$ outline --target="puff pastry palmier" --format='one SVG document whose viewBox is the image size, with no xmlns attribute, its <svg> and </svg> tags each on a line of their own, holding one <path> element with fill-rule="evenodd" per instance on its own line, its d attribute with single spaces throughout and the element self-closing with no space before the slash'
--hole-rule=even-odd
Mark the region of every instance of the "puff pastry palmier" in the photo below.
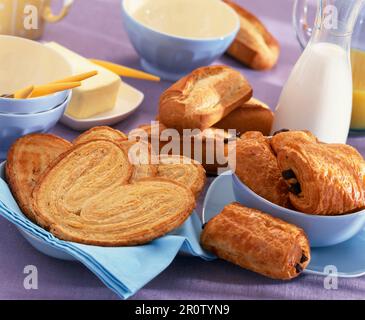
<svg viewBox="0 0 365 320">
<path fill-rule="evenodd" d="M 98 126 L 100 127 L 95 127 L 90 129 L 82 134 L 73 141 L 75 145 L 91 141 L 100 139 L 105 140 L 111 140 L 117 142 L 128 140 L 128 138 L 124 133 L 120 131 L 107 126 Z"/>
<path fill-rule="evenodd" d="M 224 208 L 223 211 L 207 223 L 201 235 L 201 242 L 203 247 L 207 250 L 212 252 L 223 259 L 255 272 L 274 279 L 288 280 L 296 277 L 308 266 L 310 259 L 310 247 L 306 236 L 303 230 L 295 226 L 257 210 L 244 207 L 237 203 L 232 203 Z"/>
<path fill-rule="evenodd" d="M 126 152 L 118 145 L 113 142 L 104 140 L 97 140 L 74 147 L 68 152 L 44 174 L 33 192 L 33 205 L 40 224 L 60 239 L 93 245 L 108 246 L 123 246 L 143 244 L 163 235 L 182 224 L 191 213 L 195 205 L 195 199 L 190 189 L 178 183 L 169 180 L 158 178 L 147 178 L 132 184 L 128 184 L 132 171 Z"/>
<path fill-rule="evenodd" d="M 189 158 L 182 156 L 175 156 L 161 155 L 158 167 L 158 176 L 172 180 L 181 183 L 186 186 L 190 188 L 197 198 L 204 187 L 206 179 L 205 171 L 201 164 Z"/>
<path fill-rule="evenodd" d="M 257 194 L 271 202 L 284 207 L 290 207 L 288 187 L 281 175 L 274 152 L 272 151 L 269 138 L 263 136 L 261 132 L 247 132 L 241 136 L 241 139 L 237 139 L 236 148 L 236 173 L 242 182 Z"/>
<path fill-rule="evenodd" d="M 95 127 L 85 132 L 77 138 L 72 142 L 76 145 L 96 140 L 98 139 L 114 141 L 114 142 L 119 144 L 129 155 L 130 164 L 134 164 L 134 169 L 131 178 L 130 182 L 133 182 L 139 179 L 143 178 L 156 176 L 157 172 L 157 168 L 147 159 L 151 157 L 151 150 L 150 146 L 142 146 L 143 142 L 139 142 L 140 146 L 136 152 L 128 152 L 133 148 L 137 149 L 136 142 L 129 141 L 127 135 L 120 131 L 107 126 L 102 126 L 98 127 Z"/>
<path fill-rule="evenodd" d="M 278 134 L 273 137 L 271 141 L 272 146 L 277 155 L 278 164 L 283 176 L 290 187 L 290 200 L 295 209 L 303 213 L 322 215 L 338 215 L 357 211 L 365 207 L 365 162 L 362 156 L 351 146 L 339 144 L 328 144 L 320 143 L 311 133 L 290 131 Z"/>
<path fill-rule="evenodd" d="M 71 148 L 72 144 L 65 140 L 56 136 L 48 134 L 30 134 L 19 139 L 13 144 L 8 154 L 5 173 L 7 181 L 16 200 L 23 213 L 32 221 L 36 221 L 31 205 L 31 194 L 40 176 L 57 157 Z"/>
</svg>

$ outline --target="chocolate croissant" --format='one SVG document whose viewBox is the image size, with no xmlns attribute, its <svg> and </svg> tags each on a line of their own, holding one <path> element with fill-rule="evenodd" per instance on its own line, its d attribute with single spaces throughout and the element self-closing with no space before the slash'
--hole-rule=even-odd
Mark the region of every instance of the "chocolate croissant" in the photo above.
<svg viewBox="0 0 365 320">
<path fill-rule="evenodd" d="M 274 279 L 288 280 L 297 277 L 308 265 L 310 261 L 310 247 L 306 236 L 303 230 L 295 226 L 257 210 L 247 208 L 237 203 L 232 203 L 224 208 L 222 212 L 207 223 L 201 235 L 201 242 L 203 247 L 214 254 L 223 259 L 255 272 Z"/>
<path fill-rule="evenodd" d="M 270 142 L 269 138 L 263 136 L 262 132 L 247 132 L 241 136 L 241 139 L 237 139 L 236 146 L 236 168 L 235 172 L 242 182 L 257 194 L 271 202 L 284 207 L 290 207 L 288 188 L 284 180 L 281 176 L 281 172 L 279 169 L 275 155 L 270 146 Z"/>
<path fill-rule="evenodd" d="M 318 142 L 316 138 L 309 132 L 296 131 L 291 131 L 278 134 L 273 137 L 271 141 L 272 147 L 277 155 L 278 164 L 284 178 L 290 188 L 290 200 L 295 209 L 301 212 L 318 215 L 338 215 L 352 212 L 360 210 L 365 207 L 365 162 L 362 156 L 351 146 L 339 144 L 326 144 Z"/>
<path fill-rule="evenodd" d="M 48 134 L 31 134 L 18 139 L 12 146 L 8 154 L 5 173 L 7 181 L 16 200 L 23 213 L 30 219 L 35 222 L 36 218 L 32 209 L 31 202 L 31 198 L 32 192 L 40 176 L 57 157 L 71 148 L 72 144 L 65 140 L 56 136 Z"/>
</svg>

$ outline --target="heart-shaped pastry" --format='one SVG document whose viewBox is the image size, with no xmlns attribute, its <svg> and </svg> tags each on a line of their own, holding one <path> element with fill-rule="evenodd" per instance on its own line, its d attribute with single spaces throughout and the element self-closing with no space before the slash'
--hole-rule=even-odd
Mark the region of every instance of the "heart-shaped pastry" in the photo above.
<svg viewBox="0 0 365 320">
<path fill-rule="evenodd" d="M 278 164 L 283 176 L 290 188 L 290 200 L 292 204 L 298 211 L 310 214 L 325 215 L 336 215 L 348 213 L 360 210 L 365 207 L 365 162 L 362 156 L 351 146 L 339 144 L 330 144 L 320 143 L 311 133 L 299 131 L 291 131 L 289 132 L 279 133 L 272 138 L 271 144 L 277 156 Z"/>
<path fill-rule="evenodd" d="M 33 205 L 40 224 L 61 239 L 88 244 L 104 246 L 125 246 L 143 244 L 148 242 L 169 232 L 182 224 L 191 213 L 195 205 L 195 199 L 190 189 L 178 183 L 169 180 L 158 178 L 147 178 L 132 184 L 127 184 L 134 170 L 124 149 L 112 141 L 102 140 L 97 140 L 76 146 L 67 153 L 45 173 L 33 192 Z"/>
<path fill-rule="evenodd" d="M 31 205 L 31 194 L 40 176 L 57 157 L 71 148 L 72 144 L 65 140 L 56 136 L 47 134 L 30 134 L 19 139 L 13 144 L 8 154 L 6 166 L 6 178 L 12 192 L 19 206 L 24 214 L 33 221 L 36 221 Z"/>
<path fill-rule="evenodd" d="M 124 133 L 120 131 L 107 126 L 98 126 L 100 127 L 95 127 L 90 129 L 79 136 L 73 141 L 73 144 L 79 144 L 89 142 L 89 141 L 101 139 L 106 140 L 111 140 L 117 142 L 128 140 L 128 137 Z"/>
</svg>

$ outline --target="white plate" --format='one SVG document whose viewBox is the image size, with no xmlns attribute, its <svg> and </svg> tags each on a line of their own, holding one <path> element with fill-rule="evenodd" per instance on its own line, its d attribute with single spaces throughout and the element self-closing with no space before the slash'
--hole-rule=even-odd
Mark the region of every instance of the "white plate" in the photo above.
<svg viewBox="0 0 365 320">
<path fill-rule="evenodd" d="M 65 125 L 75 130 L 81 131 L 89 129 L 96 126 L 108 126 L 113 125 L 125 119 L 138 109 L 144 99 L 144 94 L 140 91 L 133 87 L 123 82 L 122 83 L 118 95 L 116 105 L 114 109 L 107 112 L 102 113 L 90 118 L 84 119 L 77 119 L 70 116 L 66 114 L 62 117 L 61 122 Z"/>
</svg>

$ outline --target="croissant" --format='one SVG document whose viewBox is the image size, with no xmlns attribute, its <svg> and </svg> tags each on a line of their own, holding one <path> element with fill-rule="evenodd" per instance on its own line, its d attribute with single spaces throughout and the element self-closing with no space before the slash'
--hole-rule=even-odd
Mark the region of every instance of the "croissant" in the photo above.
<svg viewBox="0 0 365 320">
<path fill-rule="evenodd" d="M 365 207 L 365 162 L 362 156 L 351 146 L 339 144 L 326 144 L 318 142 L 316 138 L 309 132 L 299 132 L 291 131 L 278 134 L 273 137 L 271 141 L 271 145 L 277 155 L 278 164 L 284 178 L 290 188 L 290 200 L 292 204 L 298 211 L 310 214 L 321 215 L 336 215 L 353 212 L 361 209 Z"/>
<path fill-rule="evenodd" d="M 206 178 L 205 171 L 201 164 L 189 158 L 182 156 L 160 156 L 160 161 L 158 167 L 158 176 L 172 180 L 180 183 L 190 188 L 197 198 L 204 187 Z"/>
<path fill-rule="evenodd" d="M 56 136 L 47 134 L 31 134 L 18 139 L 12 146 L 8 154 L 5 172 L 7 181 L 16 200 L 23 213 L 32 221 L 36 221 L 31 205 L 31 194 L 40 176 L 57 157 L 71 148 L 72 144 L 65 140 Z"/>
<path fill-rule="evenodd" d="M 303 230 L 295 226 L 257 210 L 247 208 L 237 203 L 232 203 L 224 208 L 222 212 L 207 223 L 201 235 L 201 242 L 203 247 L 223 259 L 255 272 L 274 279 L 288 280 L 296 277 L 306 268 L 310 261 L 310 247 L 306 236 Z"/>
<path fill-rule="evenodd" d="M 245 184 L 257 194 L 271 202 L 284 207 L 290 207 L 288 187 L 281 175 L 277 162 L 276 157 L 271 148 L 269 138 L 263 136 L 262 132 L 247 132 L 241 136 L 241 139 L 237 139 L 236 146 L 236 168 L 235 172 L 242 182 Z"/>
<path fill-rule="evenodd" d="M 146 178 L 132 184 L 128 183 L 133 172 L 133 168 L 129 162 L 127 154 L 119 144 L 105 140 L 97 140 L 77 145 L 60 157 L 43 175 L 33 192 L 33 207 L 39 223 L 60 239 L 98 246 L 126 246 L 144 244 L 169 232 L 183 223 L 191 213 L 195 205 L 195 199 L 190 189 L 176 182 L 160 178 Z"/>
</svg>

